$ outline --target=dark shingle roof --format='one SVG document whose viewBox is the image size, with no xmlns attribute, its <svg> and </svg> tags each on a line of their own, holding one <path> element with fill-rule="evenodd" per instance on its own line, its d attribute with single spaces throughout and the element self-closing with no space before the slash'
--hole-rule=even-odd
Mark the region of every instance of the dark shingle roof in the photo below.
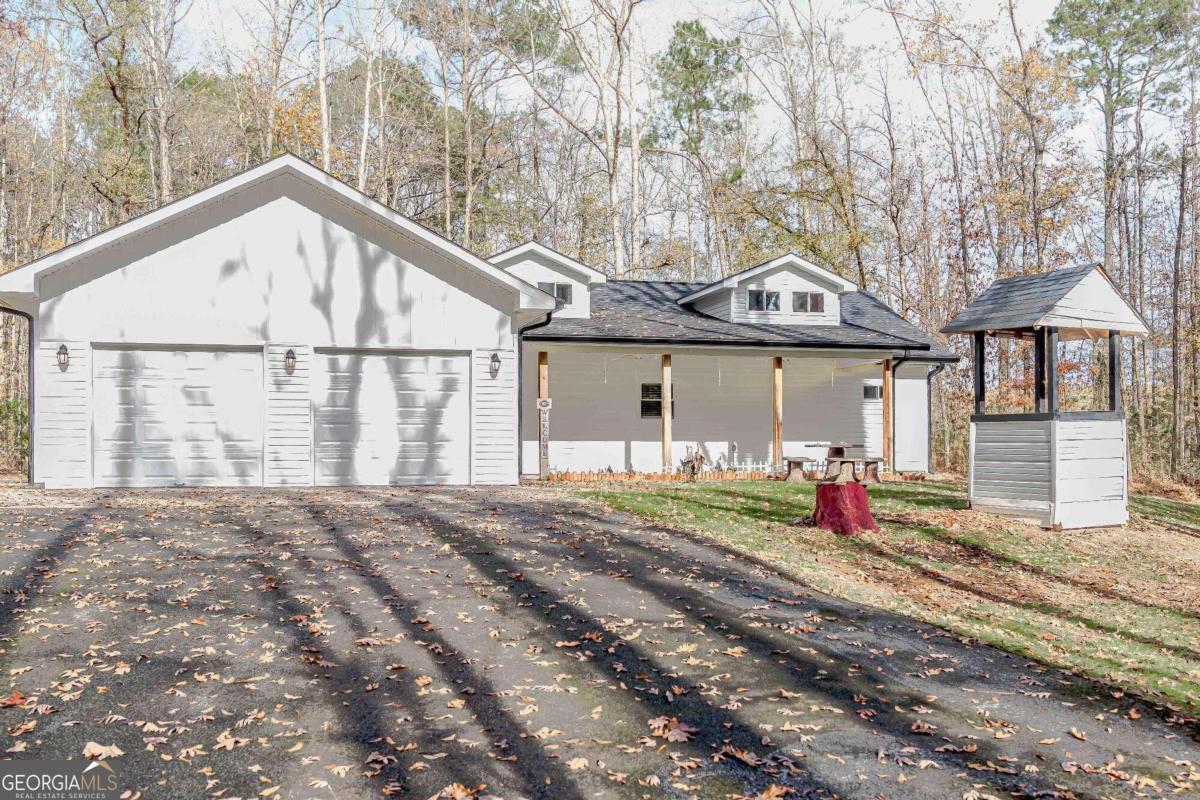
<svg viewBox="0 0 1200 800">
<path fill-rule="evenodd" d="M 621 343 L 668 343 L 734 346 L 774 346 L 818 348 L 872 348 L 928 351 L 931 358 L 949 359 L 958 357 L 936 345 L 930 337 L 900 317 L 869 293 L 861 291 L 840 294 L 841 325 L 778 325 L 728 322 L 679 305 L 678 299 L 707 285 L 702 283 L 613 280 L 591 287 L 591 316 L 587 318 L 553 318 L 548 325 L 528 331 L 524 337 L 531 340 L 582 340 Z"/>
<path fill-rule="evenodd" d="M 1097 269 L 1097 265 L 1090 264 L 1030 275 L 1013 277 L 996 280 L 979 296 L 942 329 L 942 333 L 965 333 L 979 331 L 1008 330 L 1032 327 L 1081 281 Z"/>
</svg>

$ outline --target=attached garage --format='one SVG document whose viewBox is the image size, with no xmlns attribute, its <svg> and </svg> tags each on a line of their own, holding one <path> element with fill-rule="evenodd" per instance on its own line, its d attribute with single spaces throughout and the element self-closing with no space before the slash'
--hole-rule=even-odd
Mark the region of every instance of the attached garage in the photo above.
<svg viewBox="0 0 1200 800">
<path fill-rule="evenodd" d="M 0 305 L 33 317 L 33 480 L 49 487 L 108 486 L 243 486 L 515 483 L 518 477 L 517 414 L 518 341 L 521 329 L 546 320 L 555 299 L 290 155 L 280 157 L 207 189 L 0 276 Z"/>
</svg>

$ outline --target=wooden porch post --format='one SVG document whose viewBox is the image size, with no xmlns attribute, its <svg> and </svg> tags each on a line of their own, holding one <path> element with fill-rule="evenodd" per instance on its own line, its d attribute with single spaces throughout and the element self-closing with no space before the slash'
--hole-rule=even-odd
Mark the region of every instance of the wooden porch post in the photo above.
<svg viewBox="0 0 1200 800">
<path fill-rule="evenodd" d="M 672 422 L 673 398 L 670 354 L 661 354 L 661 429 L 662 451 L 662 468 L 663 472 L 670 472 L 672 465 Z"/>
<path fill-rule="evenodd" d="M 549 463 L 548 455 L 549 435 L 549 410 L 539 407 L 538 423 L 539 427 L 539 476 L 543 481 L 548 477 Z M 548 366 L 548 352 L 539 350 L 537 358 L 538 377 L 537 392 L 538 401 L 549 399 Z"/>
<path fill-rule="evenodd" d="M 783 356 L 775 356 L 773 360 L 772 372 L 773 402 L 773 463 L 778 470 L 783 464 L 782 448 L 783 444 Z"/>
<path fill-rule="evenodd" d="M 892 399 L 893 387 L 893 363 L 891 358 L 885 358 L 882 363 L 882 391 L 881 395 L 882 407 L 882 420 L 883 456 L 885 464 L 891 468 L 893 460 L 893 403 Z"/>
<path fill-rule="evenodd" d="M 1109 348 L 1109 406 L 1111 411 L 1121 411 L 1121 364 L 1119 342 L 1119 333 L 1110 329 L 1108 338 Z"/>
</svg>

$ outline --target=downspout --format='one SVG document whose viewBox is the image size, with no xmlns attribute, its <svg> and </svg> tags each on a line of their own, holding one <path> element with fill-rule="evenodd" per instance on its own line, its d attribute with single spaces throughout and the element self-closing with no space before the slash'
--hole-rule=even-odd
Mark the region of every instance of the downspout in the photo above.
<svg viewBox="0 0 1200 800">
<path fill-rule="evenodd" d="M 518 461 L 518 482 L 523 473 L 523 388 L 522 384 L 523 378 L 523 335 L 528 331 L 535 330 L 547 326 L 551 321 L 554 310 L 547 312 L 545 319 L 520 328 L 517 332 L 516 360 L 517 378 L 517 439 Z"/>
<path fill-rule="evenodd" d="M 34 455 L 35 451 L 34 442 L 35 396 L 35 349 L 34 334 L 35 326 L 32 314 L 0 305 L 0 312 L 7 313 L 24 318 L 28 324 L 28 396 L 27 400 L 28 478 L 30 484 L 34 484 Z"/>
<path fill-rule="evenodd" d="M 927 390 L 926 394 L 927 416 L 927 471 L 932 475 L 932 455 L 933 447 L 932 442 L 933 438 L 932 423 L 932 380 L 945 369 L 946 363 L 939 363 L 931 370 L 927 374 Z"/>
</svg>

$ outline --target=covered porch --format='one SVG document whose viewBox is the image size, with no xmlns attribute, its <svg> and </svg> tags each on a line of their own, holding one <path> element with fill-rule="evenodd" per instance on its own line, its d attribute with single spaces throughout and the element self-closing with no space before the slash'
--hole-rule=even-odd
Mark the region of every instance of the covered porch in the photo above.
<svg viewBox="0 0 1200 800">
<path fill-rule="evenodd" d="M 822 463 L 828 444 L 852 444 L 851 456 L 883 458 L 888 469 L 925 472 L 929 469 L 928 377 L 934 365 L 870 351 L 646 346 L 527 342 L 523 347 L 521 446 L 523 476 L 573 472 L 651 473 L 676 471 L 691 453 L 703 455 L 706 469 L 778 472 L 785 457 L 806 456 Z M 538 401 L 551 401 L 544 431 Z"/>
</svg>

